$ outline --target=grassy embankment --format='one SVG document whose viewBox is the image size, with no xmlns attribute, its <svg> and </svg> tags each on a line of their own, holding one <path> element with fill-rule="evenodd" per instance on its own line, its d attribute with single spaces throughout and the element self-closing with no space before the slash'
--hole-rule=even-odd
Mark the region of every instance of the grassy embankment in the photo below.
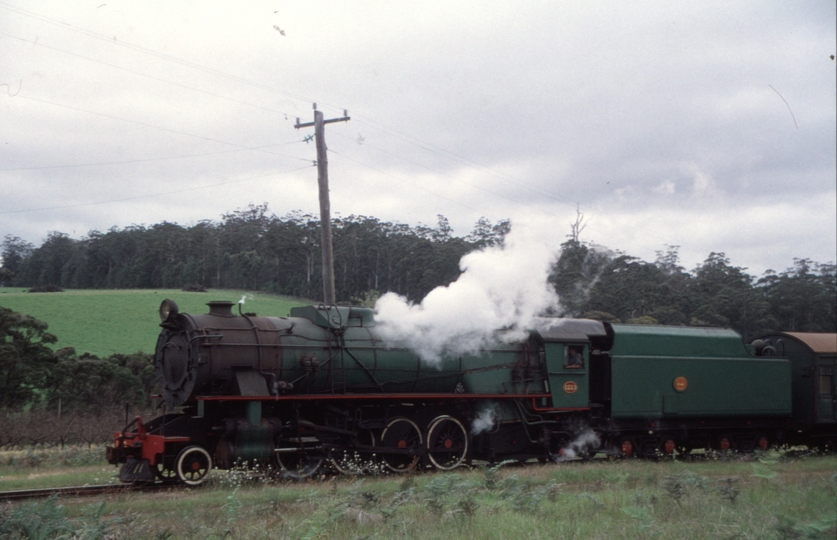
<svg viewBox="0 0 837 540">
<path fill-rule="evenodd" d="M 245 481 L 243 474 L 213 471 L 207 486 L 197 489 L 112 496 L 105 500 L 82 498 L 19 504 L 0 509 L 0 538 L 19 520 L 26 523 L 43 522 L 44 529 L 64 527 L 79 537 L 95 537 L 94 532 L 120 539 L 160 538 L 325 539 L 388 538 L 444 539 L 457 538 L 516 539 L 530 538 L 745 539 L 836 538 L 837 526 L 837 456 L 800 457 L 774 454 L 757 459 L 736 457 L 695 461 L 593 461 L 495 469 L 481 468 L 441 474 L 432 473 L 374 477 L 329 477 L 307 482 Z M 0 486 L 16 484 L 24 477 L 43 483 L 49 478 L 54 485 L 75 470 L 85 471 L 93 484 L 116 470 L 105 465 L 14 467 L 0 464 Z"/>
<path fill-rule="evenodd" d="M 310 304 L 310 301 L 259 293 L 254 294 L 231 290 L 213 290 L 203 293 L 186 292 L 178 290 L 71 290 L 55 293 L 28 293 L 19 288 L 0 288 L 0 306 L 31 316 L 48 323 L 50 332 L 59 338 L 53 348 L 74 347 L 78 354 L 88 352 L 103 357 L 116 353 L 154 352 L 160 321 L 156 311 L 164 298 L 174 299 L 183 313 L 206 313 L 208 309 L 205 304 L 212 300 L 226 300 L 237 302 L 246 295 L 243 311 L 269 316 L 287 316 L 291 307 Z"/>
<path fill-rule="evenodd" d="M 62 449 L 56 447 L 0 451 L 0 491 L 34 489 L 91 484 L 92 485 L 118 483 L 117 468 L 107 463 L 104 458 L 105 450 L 100 446 L 87 447 L 69 446 Z"/>
</svg>

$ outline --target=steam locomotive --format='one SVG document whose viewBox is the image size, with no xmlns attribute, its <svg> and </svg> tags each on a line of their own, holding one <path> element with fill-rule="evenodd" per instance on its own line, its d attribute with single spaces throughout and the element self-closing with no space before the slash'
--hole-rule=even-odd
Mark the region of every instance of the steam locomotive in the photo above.
<svg viewBox="0 0 837 540">
<path fill-rule="evenodd" d="M 385 340 L 370 308 L 321 305 L 293 308 L 289 317 L 267 317 L 233 311 L 233 302 L 210 301 L 208 314 L 181 314 L 173 301 L 165 300 L 160 307 L 161 327 L 154 360 L 167 412 L 145 423 L 139 416 L 116 435 L 106 454 L 109 462 L 120 467 L 122 482 L 176 482 L 194 485 L 203 483 L 213 467 L 225 469 L 240 463 L 270 463 L 298 479 L 326 469 L 349 473 L 353 463 L 376 463 L 394 473 L 429 467 L 446 471 L 475 460 L 556 460 L 574 456 L 588 457 L 602 451 L 618 456 L 685 455 L 697 448 L 745 452 L 777 445 L 833 446 L 837 438 L 834 371 L 837 360 L 837 334 L 776 333 L 745 344 L 737 333 L 727 329 L 610 324 L 592 320 L 545 318 L 521 342 L 497 344 L 476 353 L 444 357 L 438 364 L 428 364 L 403 343 Z"/>
</svg>

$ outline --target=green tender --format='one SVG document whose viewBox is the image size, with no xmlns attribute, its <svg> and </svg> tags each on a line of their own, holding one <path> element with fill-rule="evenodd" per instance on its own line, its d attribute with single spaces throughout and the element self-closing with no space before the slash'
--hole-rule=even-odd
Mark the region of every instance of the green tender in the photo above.
<svg viewBox="0 0 837 540">
<path fill-rule="evenodd" d="M 735 331 L 722 329 L 649 326 L 613 325 L 615 337 L 612 352 L 612 418 L 635 418 L 693 416 L 736 416 L 791 415 L 791 365 L 786 358 L 753 356 Z M 686 389 L 675 389 L 675 379 L 685 377 Z"/>
</svg>

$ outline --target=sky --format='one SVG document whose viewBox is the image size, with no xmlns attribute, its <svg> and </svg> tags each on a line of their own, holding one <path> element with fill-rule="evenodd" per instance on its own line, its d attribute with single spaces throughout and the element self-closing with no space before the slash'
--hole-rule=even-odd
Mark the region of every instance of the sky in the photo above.
<svg viewBox="0 0 837 540">
<path fill-rule="evenodd" d="M 834 0 L 788 2 L 554 1 L 272 1 L 226 2 L 0 0 L 0 236 L 12 235 L 39 246 L 52 230 L 80 239 L 95 231 L 168 221 L 188 226 L 263 202 L 279 217 L 294 211 L 318 215 L 316 152 L 311 128 L 295 129 L 296 120 L 312 122 L 314 102 L 328 120 L 348 114 L 352 120 L 326 125 L 332 217 L 366 215 L 386 221 L 434 226 L 442 214 L 459 237 L 469 234 L 478 219 L 522 221 L 537 216 L 556 247 L 567 238 L 576 219 L 584 220 L 580 239 L 652 262 L 657 253 L 679 245 L 680 264 L 690 271 L 716 251 L 752 275 L 791 268 L 795 257 L 823 263 L 837 261 L 837 61 L 837 17 Z"/>
</svg>

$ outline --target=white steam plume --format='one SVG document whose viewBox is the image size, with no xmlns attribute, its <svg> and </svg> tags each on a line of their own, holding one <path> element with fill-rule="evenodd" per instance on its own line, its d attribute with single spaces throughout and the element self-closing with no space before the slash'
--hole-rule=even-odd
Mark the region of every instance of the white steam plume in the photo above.
<svg viewBox="0 0 837 540">
<path fill-rule="evenodd" d="M 391 293 L 382 296 L 375 305 L 378 328 L 384 339 L 401 343 L 411 348 L 424 360 L 436 364 L 443 355 L 457 355 L 476 352 L 498 341 L 511 342 L 525 338 L 526 330 L 538 327 L 537 317 L 558 306 L 558 297 L 547 280 L 552 265 L 559 253 L 562 226 L 553 220 L 541 218 L 514 219 L 503 246 L 490 247 L 467 254 L 460 261 L 461 276 L 448 286 L 435 288 L 418 304 L 411 303 L 404 297 Z"/>
<path fill-rule="evenodd" d="M 478 413 L 475 419 L 473 420 L 471 428 L 471 435 L 476 436 L 483 432 L 488 431 L 494 428 L 496 422 L 495 418 L 496 414 L 493 407 L 487 407 Z"/>
<path fill-rule="evenodd" d="M 565 447 L 561 449 L 561 453 L 553 456 L 554 462 L 560 462 L 573 459 L 580 453 L 584 453 L 598 449 L 601 443 L 599 435 L 591 429 L 587 428 L 580 433 L 576 438 Z"/>
</svg>

